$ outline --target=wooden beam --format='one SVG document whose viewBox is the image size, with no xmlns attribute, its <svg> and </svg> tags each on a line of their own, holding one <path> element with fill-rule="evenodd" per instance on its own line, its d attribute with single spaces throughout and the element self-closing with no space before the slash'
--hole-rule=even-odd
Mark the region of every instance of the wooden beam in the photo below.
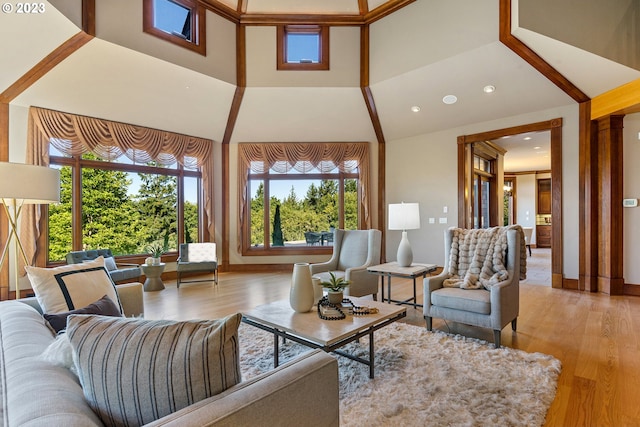
<svg viewBox="0 0 640 427">
<path fill-rule="evenodd" d="M 34 66 L 15 82 L 0 94 L 0 103 L 9 103 L 61 62 L 79 49 L 92 39 L 93 37 L 81 31 L 62 44 Z"/>
<path fill-rule="evenodd" d="M 82 28 L 85 33 L 91 36 L 96 36 L 96 31 L 95 11 L 96 9 L 95 0 L 82 0 Z"/>
<path fill-rule="evenodd" d="M 536 53 L 514 36 L 512 34 L 511 17 L 512 13 L 511 4 L 512 0 L 500 0 L 499 7 L 499 40 L 506 46 L 519 56 L 578 103 L 588 101 L 590 98 Z"/>
<path fill-rule="evenodd" d="M 609 115 L 620 114 L 628 114 L 640 112 L 640 79 L 638 79 L 613 89 L 595 97 L 591 103 L 591 120 L 597 120 Z"/>
<path fill-rule="evenodd" d="M 381 5 L 373 10 L 364 15 L 365 23 L 370 24 L 389 15 L 390 14 L 397 11 L 414 2 L 416 0 L 391 0 L 385 2 Z"/>
<path fill-rule="evenodd" d="M 310 24 L 317 25 L 340 26 L 354 26 L 365 25 L 365 20 L 361 15 L 357 14 L 280 14 L 255 13 L 241 14 L 240 23 L 246 25 L 267 25 L 271 26 L 276 25 Z"/>
</svg>

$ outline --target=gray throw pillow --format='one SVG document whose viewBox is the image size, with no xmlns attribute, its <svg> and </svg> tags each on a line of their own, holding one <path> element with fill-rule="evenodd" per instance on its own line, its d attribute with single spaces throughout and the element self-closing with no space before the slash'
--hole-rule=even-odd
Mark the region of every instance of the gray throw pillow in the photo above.
<svg viewBox="0 0 640 427">
<path fill-rule="evenodd" d="M 238 313 L 219 320 L 187 321 L 149 320 L 80 315 L 72 315 L 68 317 L 67 333 L 74 351 L 74 360 L 85 397 L 94 411 L 106 426 L 137 426 L 149 423 L 201 400 L 219 393 L 241 381 L 239 362 L 238 329 L 242 316 Z"/>
<path fill-rule="evenodd" d="M 90 314 L 119 317 L 122 317 L 119 307 L 106 295 L 97 301 L 83 308 L 66 312 L 53 314 L 44 313 L 43 316 L 49 323 L 56 333 L 58 333 L 66 328 L 68 315 L 77 314 Z"/>
</svg>

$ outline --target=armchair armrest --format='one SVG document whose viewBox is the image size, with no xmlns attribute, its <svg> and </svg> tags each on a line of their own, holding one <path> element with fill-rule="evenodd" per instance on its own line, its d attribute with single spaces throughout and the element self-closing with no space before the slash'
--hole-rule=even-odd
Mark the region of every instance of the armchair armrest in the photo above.
<svg viewBox="0 0 640 427">
<path fill-rule="evenodd" d="M 118 268 L 123 267 L 139 267 L 139 264 L 131 263 L 126 263 L 116 262 L 116 265 Z"/>
</svg>

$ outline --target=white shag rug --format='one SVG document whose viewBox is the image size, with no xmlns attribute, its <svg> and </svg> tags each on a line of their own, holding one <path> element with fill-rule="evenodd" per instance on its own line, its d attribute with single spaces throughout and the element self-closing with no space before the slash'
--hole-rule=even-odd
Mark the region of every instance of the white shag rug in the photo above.
<svg viewBox="0 0 640 427">
<path fill-rule="evenodd" d="M 340 386 L 340 426 L 540 426 L 545 422 L 546 413 L 554 398 L 561 366 L 560 361 L 551 356 L 540 353 L 531 353 L 504 347 L 495 350 L 492 343 L 439 332 L 429 332 L 424 328 L 401 323 L 394 323 L 375 332 L 375 379 L 369 379 L 367 366 L 338 355 Z M 273 369 L 273 335 L 251 326 L 242 323 L 239 334 L 241 347 L 240 362 L 244 380 Z M 288 341 L 280 346 L 280 364 L 310 349 L 294 342 Z M 368 359 L 368 338 L 362 338 L 359 342 L 346 345 L 341 349 Z"/>
</svg>

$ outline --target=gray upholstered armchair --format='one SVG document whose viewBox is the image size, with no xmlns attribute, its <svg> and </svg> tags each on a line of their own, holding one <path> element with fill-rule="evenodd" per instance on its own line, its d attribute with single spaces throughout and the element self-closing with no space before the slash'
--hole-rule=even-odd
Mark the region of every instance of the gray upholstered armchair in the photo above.
<svg viewBox="0 0 640 427">
<path fill-rule="evenodd" d="M 451 228 L 445 231 L 445 265 L 441 275 L 424 278 L 424 302 L 423 311 L 428 331 L 432 329 L 432 318 L 434 317 L 480 327 L 493 329 L 496 348 L 500 347 L 501 331 L 510 321 L 515 332 L 519 310 L 519 281 L 526 273 L 526 254 L 524 250 L 523 232 L 520 226 L 513 227 L 496 227 L 506 235 L 506 253 L 504 251 L 503 266 L 508 274 L 506 278 L 503 269 L 503 275 L 487 289 L 479 284 L 480 289 L 464 289 L 460 287 L 444 287 L 445 280 L 451 279 L 452 263 L 459 257 L 460 262 L 472 262 L 465 255 L 475 258 L 473 253 L 465 254 L 456 234 L 457 229 Z M 496 256 L 497 252 L 487 251 L 490 256 Z M 490 258 L 491 262 L 484 263 L 485 267 L 494 264 Z M 473 259 L 481 264 L 485 259 Z M 454 257 L 450 256 L 454 245 Z M 483 272 L 487 278 L 486 270 Z"/>
<path fill-rule="evenodd" d="M 329 272 L 333 272 L 337 277 L 343 277 L 351 282 L 345 293 L 355 297 L 372 294 L 377 300 L 378 284 L 378 276 L 367 272 L 367 268 L 380 263 L 381 251 L 381 232 L 377 230 L 349 230 L 335 229 L 333 237 L 333 252 L 331 257 L 327 262 L 312 264 L 310 266 L 312 276 L 320 278 L 324 281 L 329 279 Z"/>
<path fill-rule="evenodd" d="M 216 243 L 207 242 L 197 243 L 180 244 L 179 249 L 179 256 L 177 260 L 177 288 L 179 288 L 181 283 L 185 283 L 208 282 L 213 281 L 217 286 L 218 282 L 218 265 L 216 249 Z M 195 279 L 187 281 L 183 279 L 183 273 L 198 273 L 202 273 L 206 272 L 213 273 L 213 279 Z"/>
</svg>

